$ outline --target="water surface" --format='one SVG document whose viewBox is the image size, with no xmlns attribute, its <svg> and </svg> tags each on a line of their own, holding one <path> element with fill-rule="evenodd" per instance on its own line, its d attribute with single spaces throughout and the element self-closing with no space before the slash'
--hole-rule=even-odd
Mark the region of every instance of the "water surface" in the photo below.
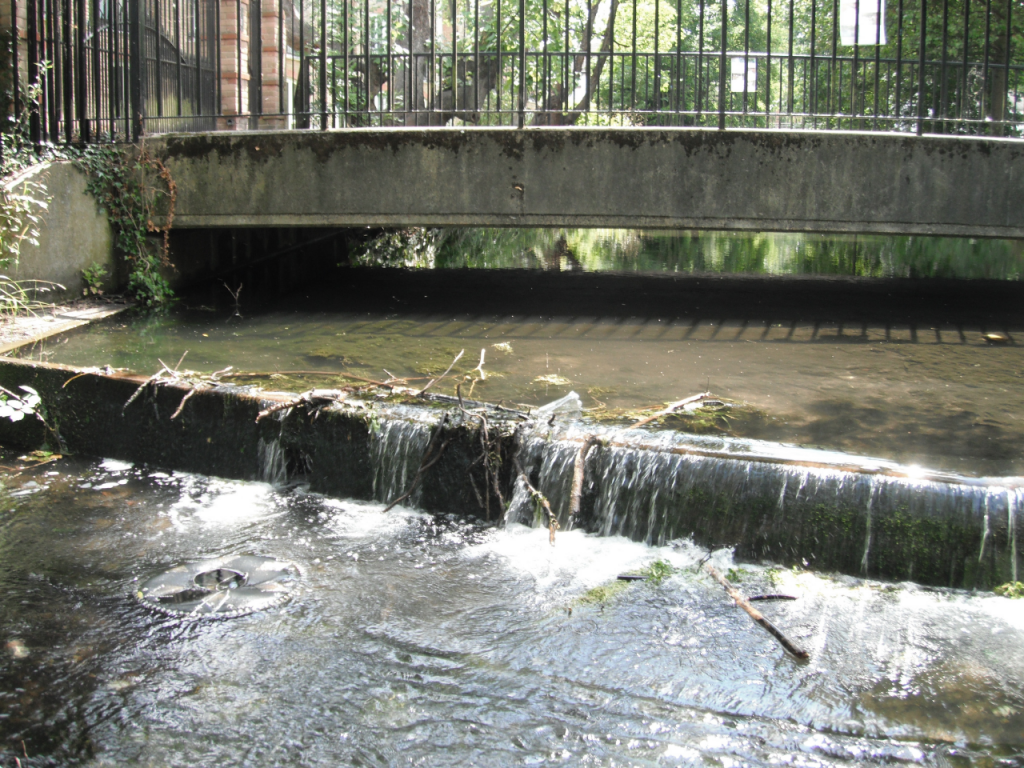
<svg viewBox="0 0 1024 768">
<path fill-rule="evenodd" d="M 0 519 L 0 625 L 6 652 L 0 656 L 0 760 L 6 766 L 26 752 L 22 765 L 450 765 L 577 764 L 1024 765 L 1024 611 L 1021 601 L 951 590 L 932 590 L 734 563 L 723 550 L 712 561 L 748 593 L 789 592 L 796 601 L 762 604 L 765 614 L 812 653 L 809 664 L 793 661 L 693 566 L 704 552 L 683 541 L 653 549 L 619 538 L 561 532 L 551 548 L 546 531 L 515 526 L 499 530 L 401 508 L 382 516 L 380 504 L 327 499 L 302 490 L 157 471 L 110 461 L 65 460 L 4 478 L 6 491 Z M 151 612 L 132 597 L 137 581 L 181 563 L 228 554 L 255 554 L 291 560 L 303 570 L 302 587 L 282 609 L 230 620 L 194 622 Z M 660 557 L 679 570 L 661 584 L 633 583 L 603 604 L 580 601 L 590 589 Z"/>
</svg>

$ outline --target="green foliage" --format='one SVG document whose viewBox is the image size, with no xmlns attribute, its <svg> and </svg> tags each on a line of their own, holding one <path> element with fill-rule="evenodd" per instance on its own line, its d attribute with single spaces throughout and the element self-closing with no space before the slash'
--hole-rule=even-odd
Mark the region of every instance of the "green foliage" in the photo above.
<svg viewBox="0 0 1024 768">
<path fill-rule="evenodd" d="M 357 266 L 379 266 L 429 268 L 435 267 L 435 256 L 439 245 L 445 237 L 444 230 L 414 227 L 400 230 L 386 230 L 357 247 L 350 256 L 350 262 Z"/>
<path fill-rule="evenodd" d="M 1009 582 L 995 588 L 995 593 L 1006 597 L 1015 599 L 1024 598 L 1024 582 L 1017 581 L 1015 582 Z"/>
<path fill-rule="evenodd" d="M 135 153 L 108 146 L 90 145 L 79 154 L 76 161 L 89 178 L 87 189 L 105 209 L 115 234 L 115 247 L 130 264 L 128 292 L 137 303 L 146 308 L 154 308 L 173 299 L 173 293 L 161 270 L 171 267 L 167 253 L 167 235 L 173 215 L 175 192 L 174 184 L 161 164 L 148 158 L 144 150 Z M 169 201 L 166 226 L 158 228 L 152 222 L 155 200 L 162 196 Z M 165 189 L 159 191 L 146 178 L 154 175 L 161 179 Z M 150 240 L 149 233 L 163 233 L 163 242 L 157 246 Z"/>
<path fill-rule="evenodd" d="M 619 580 L 600 585 L 589 590 L 575 601 L 577 605 L 605 605 L 628 588 L 629 582 Z"/>
<path fill-rule="evenodd" d="M 656 560 L 646 567 L 643 572 L 646 574 L 646 582 L 654 585 L 658 585 L 666 578 L 673 574 L 675 570 L 672 565 L 665 561 L 661 560 Z"/>
<path fill-rule="evenodd" d="M 41 402 L 41 398 L 36 390 L 26 385 L 19 386 L 26 394 L 19 395 L 4 388 L 0 387 L 0 418 L 6 418 L 13 422 L 21 421 L 26 416 L 36 416 L 42 418 L 38 411 Z"/>
<path fill-rule="evenodd" d="M 86 287 L 83 290 L 83 295 L 90 296 L 102 296 L 104 292 L 103 289 L 103 284 L 108 274 L 106 268 L 101 264 L 96 262 L 82 270 L 83 281 Z"/>
</svg>

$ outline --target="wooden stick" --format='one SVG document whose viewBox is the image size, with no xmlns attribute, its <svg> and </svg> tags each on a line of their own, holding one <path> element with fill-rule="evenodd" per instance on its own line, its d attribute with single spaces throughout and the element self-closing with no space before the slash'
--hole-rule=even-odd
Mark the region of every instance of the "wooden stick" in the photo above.
<svg viewBox="0 0 1024 768">
<path fill-rule="evenodd" d="M 554 513 L 546 496 L 538 490 L 532 486 L 526 474 L 517 457 L 513 460 L 520 476 L 534 501 L 540 503 L 545 513 L 548 522 L 549 532 L 549 542 L 551 546 L 555 546 L 555 540 L 556 532 L 560 527 L 557 518 Z"/>
<path fill-rule="evenodd" d="M 726 579 L 717 572 L 709 563 L 705 563 L 703 567 L 710 575 L 718 581 L 733 600 L 735 604 L 747 612 L 751 619 L 761 626 L 779 641 L 785 650 L 798 659 L 809 659 L 809 654 L 794 644 L 777 628 L 773 624 L 751 605 L 749 601 Z"/>
<path fill-rule="evenodd" d="M 588 435 L 584 440 L 577 454 L 574 465 L 574 472 L 571 490 L 569 520 L 570 524 L 576 520 L 579 514 L 584 476 L 586 455 L 591 447 L 600 441 L 595 435 Z"/>
<path fill-rule="evenodd" d="M 638 428 L 672 413 L 679 408 L 691 403 L 707 398 L 712 397 L 711 392 L 702 392 L 702 393 L 671 403 L 662 410 L 651 416 L 644 418 L 630 426 L 630 428 Z"/>
<path fill-rule="evenodd" d="M 417 397 L 423 396 L 426 391 L 437 382 L 444 379 L 463 355 L 465 350 L 463 349 L 455 358 L 443 374 L 439 377 L 431 380 L 417 395 Z"/>
<path fill-rule="evenodd" d="M 341 377 L 389 388 L 394 385 L 388 383 L 340 371 L 291 370 L 286 371 L 244 372 L 236 372 L 225 374 L 222 378 L 257 378 L 268 377 L 276 375 L 327 376 Z M 427 377 L 400 380 L 404 381 L 420 380 Z"/>
</svg>

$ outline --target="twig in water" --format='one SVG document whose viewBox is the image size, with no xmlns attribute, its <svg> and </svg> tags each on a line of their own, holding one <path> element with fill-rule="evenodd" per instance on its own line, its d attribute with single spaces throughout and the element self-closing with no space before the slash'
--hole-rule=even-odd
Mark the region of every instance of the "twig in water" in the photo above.
<svg viewBox="0 0 1024 768">
<path fill-rule="evenodd" d="M 554 547 L 556 532 L 560 527 L 557 518 L 553 512 L 546 496 L 532 486 L 524 470 L 517 457 L 514 460 L 518 472 L 532 498 L 536 503 L 540 504 L 546 516 L 549 530 L 549 543 Z"/>
<path fill-rule="evenodd" d="M 240 300 L 239 298 L 244 284 L 240 283 L 236 289 L 231 289 L 226 282 L 222 281 L 222 283 L 232 297 L 234 304 L 233 313 L 230 319 L 237 317 L 242 318 L 240 310 Z"/>
<path fill-rule="evenodd" d="M 182 411 L 187 401 L 201 388 L 197 386 L 193 386 L 184 396 L 180 402 L 178 407 L 172 415 L 171 414 L 170 420 L 174 420 Z"/>
<path fill-rule="evenodd" d="M 454 359 L 447 369 L 441 376 L 431 380 L 424 388 L 417 393 L 418 397 L 423 395 L 428 389 L 436 383 L 444 379 L 463 355 L 465 350 L 463 349 Z"/>
<path fill-rule="evenodd" d="M 691 403 L 712 397 L 710 392 L 706 391 L 701 393 L 669 404 L 664 409 L 653 415 L 642 419 L 629 427 L 631 428 L 637 428 L 659 419 L 662 417 L 670 414 L 679 408 Z"/>
<path fill-rule="evenodd" d="M 588 435 L 584 440 L 575 459 L 572 485 L 571 490 L 569 520 L 570 526 L 578 518 L 581 502 L 586 457 L 589 450 L 592 446 L 600 442 L 596 435 Z"/>
<path fill-rule="evenodd" d="M 435 455 L 433 451 L 439 437 L 443 432 L 448 420 L 448 414 L 445 413 L 438 424 L 421 461 L 420 465 L 407 491 L 387 505 L 381 512 L 386 513 L 413 494 L 421 482 L 425 473 L 439 461 L 445 449 L 452 438 L 448 438 L 441 443 Z"/>
<path fill-rule="evenodd" d="M 799 599 L 795 596 L 780 594 L 765 594 L 749 597 L 748 601 L 752 602 L 757 601 L 787 600 L 794 600 Z"/>
<path fill-rule="evenodd" d="M 493 465 L 500 460 L 492 460 L 490 450 L 491 446 L 487 418 L 483 413 L 471 412 L 465 408 L 461 392 L 461 382 L 456 383 L 456 392 L 460 409 L 465 416 L 480 418 L 481 426 L 480 430 L 481 454 L 480 459 L 484 468 L 484 498 L 481 504 L 485 511 L 486 520 L 490 522 L 490 490 L 493 490 L 502 508 L 504 509 L 505 503 L 498 479 L 499 474 Z M 474 484 L 474 490 L 480 502 L 480 495 Z"/>
<path fill-rule="evenodd" d="M 282 371 L 242 372 L 234 372 L 226 375 L 225 378 L 259 378 L 290 375 L 297 376 L 328 376 L 345 378 L 387 388 L 393 388 L 393 382 L 383 382 L 373 379 L 356 375 L 341 371 L 292 370 Z M 412 379 L 397 379 L 394 381 L 408 381 L 423 380 L 414 378 Z"/>
<path fill-rule="evenodd" d="M 779 641 L 785 650 L 798 659 L 809 659 L 809 653 L 798 647 L 791 641 L 765 617 L 751 605 L 749 601 L 726 579 L 717 572 L 708 562 L 702 566 L 710 575 L 718 581 L 733 600 L 735 604 L 747 612 L 751 619 L 761 626 Z"/>
</svg>

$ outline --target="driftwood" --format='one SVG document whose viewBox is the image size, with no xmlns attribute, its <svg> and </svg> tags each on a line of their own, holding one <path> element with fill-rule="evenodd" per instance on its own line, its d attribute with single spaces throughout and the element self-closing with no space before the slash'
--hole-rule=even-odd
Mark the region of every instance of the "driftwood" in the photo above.
<svg viewBox="0 0 1024 768">
<path fill-rule="evenodd" d="M 749 602 L 760 601 L 787 600 L 797 600 L 796 596 L 781 594 L 765 594 L 763 595 L 758 595 L 747 598 Z"/>
<path fill-rule="evenodd" d="M 480 505 L 485 511 L 486 520 L 490 522 L 490 501 L 492 488 L 502 508 L 506 505 L 499 482 L 499 468 L 494 464 L 500 464 L 500 460 L 492 456 L 491 450 L 492 446 L 490 438 L 487 418 L 483 412 L 474 412 L 467 409 L 461 393 L 461 382 L 457 382 L 456 389 L 458 406 L 463 415 L 480 419 L 481 425 L 479 432 L 481 447 L 481 453 L 471 466 L 475 466 L 476 462 L 482 462 L 484 470 L 484 493 L 481 495 L 470 473 L 469 477 L 470 483 Z M 483 356 L 481 356 L 481 367 L 483 363 Z"/>
<path fill-rule="evenodd" d="M 445 440 L 438 445 L 439 436 L 443 433 L 449 415 L 445 413 L 439 422 L 423 456 L 419 467 L 409 487 L 406 492 L 389 503 L 382 511 L 384 514 L 411 496 L 419 486 L 427 470 L 434 466 L 440 459 L 451 438 Z M 436 454 L 433 450 L 437 447 Z"/>
<path fill-rule="evenodd" d="M 574 465 L 574 472 L 571 490 L 569 519 L 570 524 L 577 519 L 580 509 L 586 457 L 589 450 L 592 446 L 600 442 L 596 435 L 589 435 L 584 440 L 577 454 Z"/>
<path fill-rule="evenodd" d="M 327 390 L 313 389 L 303 393 L 288 402 L 276 403 L 259 412 L 256 418 L 256 424 L 269 415 L 301 405 L 321 407 L 328 404 L 344 401 L 351 392 L 351 389 L 335 390 Z"/>
<path fill-rule="evenodd" d="M 422 397 L 427 390 L 436 383 L 444 379 L 463 355 L 465 350 L 461 350 L 459 354 L 454 358 L 452 362 L 443 374 L 439 377 L 430 380 L 425 387 L 417 393 L 417 397 Z"/>
<path fill-rule="evenodd" d="M 638 428 L 661 418 L 688 404 L 713 397 L 710 392 L 702 392 L 702 393 L 674 402 L 666 406 L 664 409 L 653 415 L 642 419 L 632 425 L 631 428 Z"/>
<path fill-rule="evenodd" d="M 224 375 L 223 378 L 265 378 L 278 375 L 283 376 L 289 375 L 294 376 L 322 376 L 344 378 L 369 384 L 380 387 L 393 388 L 394 384 L 399 381 L 406 382 L 420 379 L 395 379 L 385 382 L 341 371 L 293 370 L 280 371 L 244 372 L 234 372 Z"/>
<path fill-rule="evenodd" d="M 555 544 L 556 531 L 560 528 L 557 518 L 553 512 L 549 502 L 545 495 L 532 486 L 524 470 L 517 457 L 514 459 L 516 468 L 527 489 L 534 501 L 540 504 L 545 514 L 547 520 L 549 531 L 549 542 L 553 547 Z"/>
<path fill-rule="evenodd" d="M 784 649 L 798 659 L 809 659 L 809 654 L 791 641 L 765 617 L 751 605 L 749 601 L 725 578 L 714 569 L 709 563 L 705 562 L 703 567 L 725 590 L 734 601 L 737 606 L 741 608 L 750 616 L 753 621 L 761 626 L 773 636 L 782 645 Z"/>
<path fill-rule="evenodd" d="M 136 400 L 147 387 L 156 387 L 162 384 L 189 384 L 189 389 L 182 398 L 177 408 L 169 418 L 175 420 L 182 412 L 189 399 L 197 392 L 220 384 L 222 377 L 226 376 L 232 370 L 231 366 L 210 374 L 203 374 L 193 371 L 179 369 L 188 353 L 187 349 L 182 355 L 177 364 L 172 368 L 158 358 L 162 368 L 143 382 L 133 393 L 122 407 L 122 415 L 129 405 Z M 65 388 L 78 375 L 65 382 Z M 108 374 L 112 373 L 113 369 L 102 371 Z"/>
</svg>

